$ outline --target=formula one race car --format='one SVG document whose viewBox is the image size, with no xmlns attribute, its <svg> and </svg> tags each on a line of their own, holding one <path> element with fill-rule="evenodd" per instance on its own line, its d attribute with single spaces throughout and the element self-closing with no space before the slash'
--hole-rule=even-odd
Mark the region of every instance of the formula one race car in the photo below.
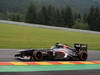
<svg viewBox="0 0 100 75">
<path fill-rule="evenodd" d="M 37 61 L 50 60 L 65 60 L 80 61 L 85 61 L 86 60 L 88 56 L 87 51 L 87 44 L 77 44 L 79 43 L 74 44 L 74 48 L 70 48 L 69 46 L 63 44 L 55 43 L 57 44 L 52 47 L 53 48 L 47 49 L 35 49 L 23 50 L 19 51 L 19 53 L 15 55 L 15 58 L 20 59 L 24 59 L 29 58 L 27 59 Z"/>
</svg>

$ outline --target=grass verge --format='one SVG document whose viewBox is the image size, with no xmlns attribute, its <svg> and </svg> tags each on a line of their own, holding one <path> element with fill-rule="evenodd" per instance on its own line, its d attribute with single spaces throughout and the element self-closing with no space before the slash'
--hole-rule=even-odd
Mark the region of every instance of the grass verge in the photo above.
<svg viewBox="0 0 100 75">
<path fill-rule="evenodd" d="M 52 45 L 57 42 L 65 43 L 71 45 L 72 47 L 74 43 L 84 43 L 88 44 L 90 50 L 100 50 L 100 35 L 98 34 L 85 33 L 79 32 L 75 32 L 59 30 L 48 29 L 40 28 L 35 28 L 28 26 L 22 26 L 11 24 L 4 24 L 0 23 L 0 48 L 18 48 L 16 49 L 23 48 L 48 48 Z"/>
</svg>

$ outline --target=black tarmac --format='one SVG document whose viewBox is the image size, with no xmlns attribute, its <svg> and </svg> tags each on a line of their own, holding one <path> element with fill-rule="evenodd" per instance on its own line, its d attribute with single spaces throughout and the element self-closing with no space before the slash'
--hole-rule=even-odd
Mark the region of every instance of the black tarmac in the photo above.
<svg viewBox="0 0 100 75">
<path fill-rule="evenodd" d="M 65 71 L 49 71 L 35 72 L 0 72 L 0 75 L 99 75 L 100 73 L 100 69 L 98 70 L 78 70 L 74 71 L 76 70 L 72 71 L 67 71 L 69 70 Z M 19 61 L 21 60 L 16 60 L 14 57 L 14 55 L 19 51 L 15 49 L 0 49 L 0 62 L 8 62 L 12 61 L 10 62 L 15 61 Z M 100 59 L 100 51 L 88 51 L 88 57 L 87 61 L 99 61 Z"/>
<path fill-rule="evenodd" d="M 0 52 L 0 61 L 2 62 L 6 62 L 10 61 L 8 62 L 13 61 L 19 61 L 21 60 L 16 60 L 14 57 L 15 54 L 18 53 L 18 50 L 14 49 L 1 49 Z M 88 57 L 87 61 L 95 61 L 93 60 L 98 61 L 100 60 L 100 51 L 88 51 Z"/>
<path fill-rule="evenodd" d="M 49 71 L 35 72 L 1 72 L 0 75 L 100 75 L 100 70 L 81 70 L 79 71 Z"/>
</svg>

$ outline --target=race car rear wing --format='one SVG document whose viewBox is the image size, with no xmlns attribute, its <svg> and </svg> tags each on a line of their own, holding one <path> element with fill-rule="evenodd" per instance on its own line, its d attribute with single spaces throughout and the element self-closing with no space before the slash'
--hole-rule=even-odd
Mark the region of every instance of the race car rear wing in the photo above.
<svg viewBox="0 0 100 75">
<path fill-rule="evenodd" d="M 86 45 L 88 44 L 83 44 L 75 43 L 74 46 L 77 51 L 82 51 L 80 50 L 87 51 L 88 46 Z"/>
</svg>

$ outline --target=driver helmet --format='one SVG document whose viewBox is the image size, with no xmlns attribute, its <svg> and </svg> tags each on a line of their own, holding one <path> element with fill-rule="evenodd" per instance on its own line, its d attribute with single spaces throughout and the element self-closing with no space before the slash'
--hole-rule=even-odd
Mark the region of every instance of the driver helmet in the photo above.
<svg viewBox="0 0 100 75">
<path fill-rule="evenodd" d="M 63 48 L 65 46 L 63 44 L 57 43 L 56 42 L 56 46 L 55 44 L 56 48 Z"/>
</svg>

